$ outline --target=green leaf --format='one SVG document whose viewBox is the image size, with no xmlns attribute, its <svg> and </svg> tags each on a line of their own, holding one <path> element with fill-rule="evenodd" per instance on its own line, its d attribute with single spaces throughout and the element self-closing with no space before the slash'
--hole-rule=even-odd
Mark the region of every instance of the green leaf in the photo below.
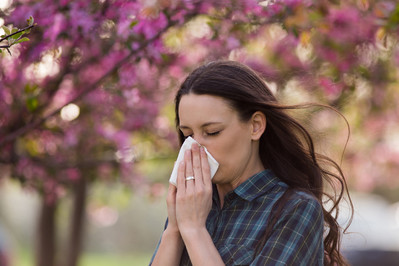
<svg viewBox="0 0 399 266">
<path fill-rule="evenodd" d="M 397 5 L 395 9 L 390 15 L 388 19 L 388 28 L 395 29 L 399 24 L 399 5 Z"/>
<path fill-rule="evenodd" d="M 12 37 L 8 37 L 10 38 L 7 38 L 8 44 L 10 46 L 14 44 L 15 42 L 15 41 Z"/>
<path fill-rule="evenodd" d="M 34 22 L 34 19 L 31 15 L 27 20 L 28 26 L 32 26 Z"/>
<path fill-rule="evenodd" d="M 26 37 L 24 37 L 18 40 L 13 44 L 15 44 L 23 42 L 29 41 L 30 39 Z"/>
<path fill-rule="evenodd" d="M 10 29 L 6 26 L 3 25 L 2 28 L 4 31 L 6 35 L 10 35 L 11 33 L 10 34 Z"/>
<path fill-rule="evenodd" d="M 11 33 L 11 34 L 16 32 L 20 29 L 16 28 L 12 28 Z"/>
<path fill-rule="evenodd" d="M 136 25 L 138 24 L 138 20 L 133 20 L 130 24 L 130 28 L 132 28 Z"/>
<path fill-rule="evenodd" d="M 25 93 L 30 94 L 32 94 L 36 92 L 38 88 L 38 85 L 37 84 L 33 84 L 27 83 L 25 86 Z"/>
<path fill-rule="evenodd" d="M 170 56 L 168 54 L 162 53 L 161 52 L 161 57 L 164 62 L 168 62 L 170 60 Z"/>
<path fill-rule="evenodd" d="M 17 39 L 18 39 L 26 32 L 23 31 L 21 32 L 16 34 L 12 36 L 12 38 Z"/>
<path fill-rule="evenodd" d="M 32 112 L 36 110 L 38 106 L 38 102 L 37 98 L 31 97 L 27 99 L 26 103 L 28 110 Z"/>
</svg>

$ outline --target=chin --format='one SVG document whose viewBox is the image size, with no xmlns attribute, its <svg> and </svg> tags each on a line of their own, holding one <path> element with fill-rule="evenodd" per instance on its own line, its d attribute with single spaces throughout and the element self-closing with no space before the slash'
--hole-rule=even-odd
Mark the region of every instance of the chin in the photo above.
<svg viewBox="0 0 399 266">
<path fill-rule="evenodd" d="M 217 171 L 211 181 L 213 182 L 211 183 L 217 184 L 219 179 L 219 172 Z"/>
</svg>

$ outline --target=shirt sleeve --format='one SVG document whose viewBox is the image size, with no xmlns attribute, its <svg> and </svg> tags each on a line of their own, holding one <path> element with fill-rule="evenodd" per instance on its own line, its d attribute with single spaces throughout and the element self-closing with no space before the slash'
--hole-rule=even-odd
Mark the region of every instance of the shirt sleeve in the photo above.
<svg viewBox="0 0 399 266">
<path fill-rule="evenodd" d="M 298 199 L 298 198 L 288 201 L 287 205 L 273 229 L 272 233 L 259 254 L 250 265 L 323 265 L 324 252 L 323 239 L 323 235 L 324 221 L 322 208 L 317 200 L 309 196 L 305 196 Z"/>
</svg>

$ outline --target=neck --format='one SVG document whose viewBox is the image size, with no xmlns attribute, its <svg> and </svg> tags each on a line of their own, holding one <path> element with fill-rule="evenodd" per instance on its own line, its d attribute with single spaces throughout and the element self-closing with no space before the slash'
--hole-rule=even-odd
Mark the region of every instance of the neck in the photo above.
<svg viewBox="0 0 399 266">
<path fill-rule="evenodd" d="M 216 184 L 216 189 L 217 187 L 220 203 L 222 208 L 224 203 L 224 199 L 227 194 L 228 193 L 232 191 L 251 177 L 257 173 L 262 172 L 260 171 L 266 170 L 265 169 L 262 163 L 259 159 L 255 164 L 250 167 L 246 168 L 251 170 L 244 173 L 243 173 L 236 178 L 231 182 L 224 184 Z"/>
</svg>

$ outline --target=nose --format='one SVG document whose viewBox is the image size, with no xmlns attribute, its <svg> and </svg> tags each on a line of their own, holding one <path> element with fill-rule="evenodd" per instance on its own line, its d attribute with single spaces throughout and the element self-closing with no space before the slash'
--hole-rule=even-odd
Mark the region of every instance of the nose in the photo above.
<svg viewBox="0 0 399 266">
<path fill-rule="evenodd" d="M 196 137 L 193 137 L 194 140 L 202 146 L 206 146 L 204 145 L 204 141 L 203 138 L 195 136 Z"/>
</svg>

